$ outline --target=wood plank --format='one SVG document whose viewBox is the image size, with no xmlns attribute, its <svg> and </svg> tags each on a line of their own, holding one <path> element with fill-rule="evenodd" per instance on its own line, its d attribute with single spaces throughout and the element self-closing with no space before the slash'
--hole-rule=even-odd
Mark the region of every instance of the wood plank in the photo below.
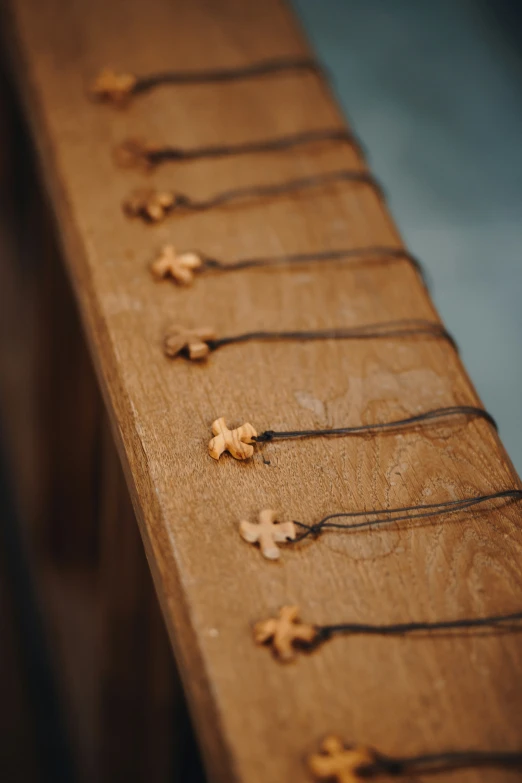
<svg viewBox="0 0 522 783">
<path fill-rule="evenodd" d="M 329 731 L 398 754 L 452 747 L 517 747 L 521 684 L 516 675 L 522 642 L 515 636 L 407 640 L 340 639 L 285 668 L 251 642 L 251 624 L 289 601 L 299 603 L 307 620 L 324 623 L 352 620 L 385 622 L 519 609 L 521 537 L 514 505 L 436 525 L 352 535 L 329 535 L 316 545 L 287 553 L 281 564 L 268 564 L 237 538 L 236 522 L 265 506 L 283 510 L 289 517 L 311 522 L 331 511 L 449 499 L 511 486 L 519 481 L 494 431 L 482 420 L 384 436 L 271 445 L 250 464 L 211 461 L 205 453 L 211 420 L 223 414 L 237 424 L 250 419 L 258 428 L 335 426 L 385 420 L 444 405 L 478 402 L 458 357 L 447 344 L 426 342 L 232 346 L 203 367 L 165 360 L 159 347 L 164 330 L 172 321 L 194 326 L 211 321 L 221 334 L 260 328 L 286 329 L 330 327 L 403 317 L 433 318 L 437 315 L 417 276 L 407 264 L 377 267 L 321 265 L 297 272 L 260 271 L 203 278 L 189 291 L 152 283 L 145 266 L 158 245 L 167 240 L 224 258 L 401 241 L 383 203 L 367 189 L 333 186 L 326 192 L 173 219 L 156 228 L 125 219 L 119 205 L 131 188 L 144 182 L 141 173 L 116 170 L 109 151 L 128 134 L 183 145 L 245 140 L 336 124 L 340 114 L 325 86 L 312 74 L 217 87 L 163 88 L 140 98 L 122 113 L 86 101 L 85 82 L 104 64 L 143 74 L 157 70 L 242 64 L 261 57 L 302 53 L 307 49 L 291 13 L 277 0 L 177 0 L 129 0 L 124 6 L 95 0 L 69 3 L 16 0 L 12 5 L 15 63 L 98 375 L 113 422 L 147 554 L 212 781 L 306 780 L 303 759 Z M 342 146 L 290 153 L 163 167 L 148 182 L 202 196 L 230 187 L 276 181 L 357 164 L 356 155 Z M 459 782 L 486 780 L 484 771 L 458 774 Z M 506 773 L 487 773 L 488 782 L 508 780 Z"/>
</svg>

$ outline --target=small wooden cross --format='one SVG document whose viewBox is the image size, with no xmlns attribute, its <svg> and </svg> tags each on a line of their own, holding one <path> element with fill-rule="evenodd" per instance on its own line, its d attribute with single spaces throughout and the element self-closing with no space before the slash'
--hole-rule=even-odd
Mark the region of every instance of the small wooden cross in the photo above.
<svg viewBox="0 0 522 783">
<path fill-rule="evenodd" d="M 162 247 L 161 251 L 151 265 L 151 272 L 156 279 L 163 279 L 170 276 L 177 284 L 189 285 L 193 282 L 194 276 L 194 270 L 198 269 L 202 266 L 203 262 L 200 256 L 194 252 L 177 253 L 173 245 L 169 244 Z"/>
<path fill-rule="evenodd" d="M 375 754 L 371 749 L 364 747 L 346 748 L 338 737 L 330 736 L 325 739 L 321 746 L 321 752 L 308 757 L 308 767 L 317 780 L 327 780 L 339 783 L 357 783 L 367 777 L 368 770 L 375 764 L 376 758 Z"/>
<path fill-rule="evenodd" d="M 152 222 L 160 222 L 174 205 L 175 201 L 175 194 L 168 191 L 159 191 L 152 189 L 140 189 L 131 194 L 124 202 L 123 206 L 126 213 L 131 217 L 141 217 Z"/>
<path fill-rule="evenodd" d="M 280 609 L 278 618 L 272 618 L 256 623 L 254 627 L 254 640 L 258 645 L 270 643 L 275 656 L 282 662 L 289 662 L 295 659 L 295 643 L 310 645 L 317 639 L 318 633 L 316 626 L 300 622 L 299 617 L 299 606 L 285 606 Z"/>
<path fill-rule="evenodd" d="M 159 145 L 155 145 L 144 141 L 140 139 L 127 139 L 119 144 L 114 151 L 114 157 L 117 164 L 122 167 L 127 168 L 140 167 L 149 170 L 154 166 L 154 162 L 151 158 L 152 153 L 158 152 L 162 149 Z"/>
<path fill-rule="evenodd" d="M 252 445 L 252 438 L 256 437 L 257 433 L 253 426 L 249 423 L 244 424 L 238 428 L 231 430 L 227 427 L 224 418 L 219 418 L 212 423 L 211 428 L 214 437 L 210 441 L 208 447 L 209 455 L 217 461 L 226 450 L 236 459 L 241 460 L 249 459 L 254 454 L 254 446 Z"/>
<path fill-rule="evenodd" d="M 98 75 L 90 87 L 90 92 L 92 96 L 98 100 L 102 100 L 111 101 L 115 103 L 123 103 L 129 96 L 137 81 L 136 76 L 126 73 L 119 74 L 108 68 L 104 68 Z"/>
<path fill-rule="evenodd" d="M 164 342 L 164 352 L 168 357 L 173 358 L 185 350 L 191 360 L 198 360 L 205 359 L 208 355 L 210 351 L 210 347 L 208 341 L 215 339 L 216 335 L 213 329 L 209 328 L 186 329 L 180 326 L 174 326 L 166 336 Z"/>
<path fill-rule="evenodd" d="M 259 523 L 251 523 L 247 521 L 241 521 L 239 527 L 239 531 L 242 538 L 249 543 L 259 543 L 262 555 L 266 558 L 272 560 L 277 560 L 280 556 L 280 551 L 277 545 L 279 543 L 295 539 L 296 535 L 296 528 L 293 522 L 280 523 L 276 521 L 277 514 L 272 510 L 263 510 L 258 514 Z"/>
</svg>

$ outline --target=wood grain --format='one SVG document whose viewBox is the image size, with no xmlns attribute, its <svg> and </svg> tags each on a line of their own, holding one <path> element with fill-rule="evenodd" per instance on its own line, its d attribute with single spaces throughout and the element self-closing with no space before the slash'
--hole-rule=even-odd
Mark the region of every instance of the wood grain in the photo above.
<svg viewBox="0 0 522 783">
<path fill-rule="evenodd" d="M 381 200 L 367 188 L 339 185 L 315 194 L 171 219 L 154 228 L 124 218 L 119 204 L 145 176 L 114 168 L 110 150 L 128 135 L 185 145 L 243 141 L 336 124 L 341 118 L 328 90 L 314 75 L 287 76 L 242 84 L 159 89 L 138 99 L 124 112 L 89 103 L 84 87 L 102 65 L 143 74 L 162 69 L 238 65 L 263 57 L 303 53 L 306 47 L 292 15 L 278 0 L 161 0 L 116 2 L 12 0 L 12 32 L 17 74 L 100 382 L 120 448 L 145 547 L 199 735 L 210 780 L 252 783 L 309 779 L 303 760 L 329 732 L 397 755 L 450 748 L 520 748 L 520 636 L 427 639 L 339 639 L 285 668 L 252 643 L 252 625 L 285 604 L 298 604 L 307 619 L 319 623 L 347 621 L 390 622 L 517 610 L 522 603 L 520 511 L 513 505 L 435 524 L 353 535 L 332 534 L 271 564 L 238 537 L 237 523 L 268 507 L 309 523 L 331 511 L 446 500 L 513 486 L 519 482 L 495 432 L 483 421 L 442 424 L 414 432 L 359 438 L 266 445 L 253 462 L 213 461 L 206 452 L 210 423 L 221 415 L 233 426 L 252 419 L 259 430 L 359 424 L 411 415 L 438 406 L 478 402 L 458 356 L 445 343 L 420 341 L 230 346 L 205 367 L 167 362 L 161 351 L 161 338 L 171 323 L 195 327 L 210 319 L 219 334 L 258 329 L 320 329 L 402 317 L 436 318 L 433 305 L 409 264 L 356 266 L 325 264 L 296 271 L 261 270 L 203 278 L 189 291 L 152 280 L 146 267 L 164 242 L 226 258 L 401 241 Z M 354 151 L 329 145 L 290 153 L 161 167 L 146 182 L 203 197 L 221 189 L 275 181 L 358 164 Z M 484 771 L 457 774 L 462 783 L 511 780 L 507 773 Z"/>
</svg>

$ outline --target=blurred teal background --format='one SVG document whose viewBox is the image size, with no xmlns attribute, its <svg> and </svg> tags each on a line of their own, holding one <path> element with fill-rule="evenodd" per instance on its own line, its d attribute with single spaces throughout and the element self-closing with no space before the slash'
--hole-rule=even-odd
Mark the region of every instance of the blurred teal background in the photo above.
<svg viewBox="0 0 522 783">
<path fill-rule="evenodd" d="M 487 409 L 497 418 L 504 443 L 518 470 L 522 474 L 522 415 L 519 408 L 522 395 L 522 263 L 522 3 L 502 0 L 492 3 L 464 0 L 294 0 L 294 6 L 320 59 L 328 69 L 337 95 L 353 126 L 366 145 L 373 170 L 386 186 L 391 210 L 410 249 L 422 259 L 430 274 L 433 298 L 448 328 L 457 338 L 465 364 Z"/>
</svg>

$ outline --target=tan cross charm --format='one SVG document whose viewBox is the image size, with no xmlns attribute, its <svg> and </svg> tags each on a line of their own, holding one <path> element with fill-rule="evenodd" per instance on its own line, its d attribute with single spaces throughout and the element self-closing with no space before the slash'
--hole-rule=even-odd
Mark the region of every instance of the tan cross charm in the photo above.
<svg viewBox="0 0 522 783">
<path fill-rule="evenodd" d="M 173 245 L 169 244 L 162 247 L 161 251 L 151 265 L 151 272 L 156 279 L 163 279 L 170 276 L 177 284 L 189 285 L 193 282 L 194 276 L 194 271 L 198 269 L 202 266 L 203 262 L 200 256 L 194 252 L 177 253 Z"/>
<path fill-rule="evenodd" d="M 276 543 L 281 543 L 286 541 L 295 539 L 296 535 L 296 528 L 293 522 L 280 523 L 276 521 L 277 515 L 273 510 L 263 510 L 258 515 L 259 523 L 251 523 L 247 521 L 241 521 L 239 527 L 239 531 L 242 538 L 249 543 L 259 543 L 262 555 L 266 558 L 274 561 L 280 557 L 280 551 Z"/>
<path fill-rule="evenodd" d="M 371 749 L 364 747 L 346 748 L 338 737 L 330 736 L 323 741 L 320 753 L 312 755 L 308 758 L 308 767 L 317 780 L 327 780 L 339 783 L 357 783 L 367 777 L 368 770 L 374 766 L 376 761 L 375 753 Z"/>
<path fill-rule="evenodd" d="M 111 101 L 115 103 L 123 103 L 130 95 L 137 81 L 136 76 L 126 73 L 119 74 L 108 68 L 104 68 L 98 75 L 90 87 L 90 92 L 93 97 L 99 100 Z"/>
<path fill-rule="evenodd" d="M 241 460 L 249 459 L 254 454 L 254 447 L 251 440 L 258 435 L 251 423 L 245 423 L 236 429 L 230 430 L 226 424 L 224 418 L 219 418 L 213 422 L 211 429 L 214 436 L 210 441 L 208 447 L 209 455 L 217 461 L 226 450 L 236 459 Z"/>
<path fill-rule="evenodd" d="M 179 355 L 182 351 L 186 351 L 191 360 L 198 360 L 205 359 L 208 355 L 211 349 L 207 342 L 217 338 L 214 330 L 210 328 L 187 329 L 180 326 L 175 326 L 166 336 L 164 342 L 164 352 L 168 357 L 173 358 Z"/>
<path fill-rule="evenodd" d="M 145 142 L 140 139 L 127 139 L 118 145 L 114 151 L 114 157 L 117 164 L 122 167 L 127 168 L 140 167 L 148 170 L 154 166 L 154 161 L 150 159 L 152 154 L 161 150 L 161 146 Z"/>
<path fill-rule="evenodd" d="M 165 216 L 175 203 L 175 194 L 168 191 L 159 191 L 151 189 L 141 189 L 136 191 L 129 197 L 125 200 L 123 206 L 126 213 L 131 217 L 141 217 L 152 222 L 161 222 Z"/>
<path fill-rule="evenodd" d="M 272 618 L 256 623 L 254 627 L 254 641 L 260 645 L 269 643 L 276 657 L 283 662 L 289 662 L 295 659 L 295 645 L 300 643 L 306 645 L 311 645 L 318 638 L 318 630 L 314 625 L 303 623 L 299 620 L 299 606 L 285 606 L 280 609 L 278 618 Z"/>
</svg>

